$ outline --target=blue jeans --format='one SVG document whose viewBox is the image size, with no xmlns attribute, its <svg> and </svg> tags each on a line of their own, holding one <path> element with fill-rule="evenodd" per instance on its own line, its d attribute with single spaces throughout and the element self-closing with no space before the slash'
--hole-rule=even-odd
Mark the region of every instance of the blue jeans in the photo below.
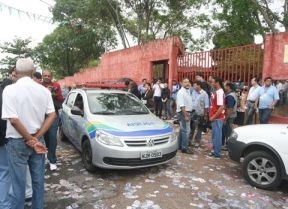
<svg viewBox="0 0 288 209">
<path fill-rule="evenodd" d="M 59 125 L 59 116 L 57 116 L 57 117 L 49 129 L 44 136 L 46 145 L 48 149 L 47 157 L 50 162 L 51 163 L 55 164 L 57 160 L 56 156 L 57 140 L 57 132 Z"/>
<path fill-rule="evenodd" d="M 9 169 L 7 155 L 6 146 L 4 145 L 2 146 L 0 146 L 0 189 L 1 187 L 0 196 L 0 208 L 3 209 L 9 209 L 10 207 L 9 195 L 9 191 L 11 187 L 11 179 L 9 173 Z"/>
<path fill-rule="evenodd" d="M 214 154 L 215 157 L 220 157 L 221 155 L 222 137 L 222 131 L 223 123 L 223 119 L 219 119 L 211 122 L 212 128 L 212 139 Z"/>
<path fill-rule="evenodd" d="M 10 195 L 11 209 L 24 209 L 25 195 L 26 176 L 27 168 L 27 164 L 29 166 L 32 182 L 33 195 L 32 196 L 32 209 L 44 209 L 44 185 L 45 163 L 45 155 L 41 154 L 37 154 L 34 150 L 27 146 L 22 138 L 15 139 L 10 137 L 7 146 L 9 169 L 11 179 L 13 194 Z M 43 137 L 39 140 L 44 144 L 45 144 Z"/>
<path fill-rule="evenodd" d="M 264 109 L 259 109 L 259 118 L 260 124 L 267 124 L 269 121 L 270 116 L 273 110 L 274 109 L 266 108 Z"/>
<path fill-rule="evenodd" d="M 190 117 L 188 121 L 185 121 L 185 119 L 181 111 L 177 113 L 177 118 L 180 124 L 180 129 L 178 141 L 179 141 L 179 148 L 182 150 L 188 150 L 189 141 L 190 131 Z"/>
<path fill-rule="evenodd" d="M 231 134 L 233 129 L 233 124 L 235 120 L 234 116 L 233 118 L 231 118 L 227 119 L 225 125 L 223 122 L 222 135 L 222 145 L 226 145 L 227 139 Z"/>
</svg>

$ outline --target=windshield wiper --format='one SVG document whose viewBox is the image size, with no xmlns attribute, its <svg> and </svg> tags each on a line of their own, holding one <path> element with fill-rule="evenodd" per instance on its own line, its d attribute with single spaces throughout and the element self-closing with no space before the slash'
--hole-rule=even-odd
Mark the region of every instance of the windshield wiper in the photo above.
<svg viewBox="0 0 288 209">
<path fill-rule="evenodd" d="M 114 115 L 115 113 L 114 112 L 104 111 L 100 111 L 96 112 L 93 112 L 93 114 L 106 115 Z"/>
<path fill-rule="evenodd" d="M 140 111 L 133 111 L 129 110 L 131 111 L 125 111 L 121 112 L 122 114 L 131 115 L 147 114 L 148 114 L 148 112 Z"/>
</svg>

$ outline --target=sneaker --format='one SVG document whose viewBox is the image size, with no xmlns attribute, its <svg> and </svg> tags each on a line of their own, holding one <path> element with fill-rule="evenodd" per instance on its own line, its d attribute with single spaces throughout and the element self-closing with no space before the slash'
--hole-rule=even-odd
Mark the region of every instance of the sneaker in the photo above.
<svg viewBox="0 0 288 209">
<path fill-rule="evenodd" d="M 56 164 L 50 163 L 50 170 L 53 171 L 57 169 L 57 165 Z"/>
<path fill-rule="evenodd" d="M 197 141 L 194 146 L 197 147 L 201 146 L 200 145 Z"/>
<path fill-rule="evenodd" d="M 221 150 L 226 151 L 228 151 L 228 149 L 226 145 L 223 145 L 221 148 Z"/>
</svg>

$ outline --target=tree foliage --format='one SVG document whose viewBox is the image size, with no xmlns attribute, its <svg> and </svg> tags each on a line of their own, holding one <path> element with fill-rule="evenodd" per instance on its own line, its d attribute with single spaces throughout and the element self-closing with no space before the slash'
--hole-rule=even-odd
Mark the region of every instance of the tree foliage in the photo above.
<svg viewBox="0 0 288 209">
<path fill-rule="evenodd" d="M 254 42 L 254 35 L 260 34 L 264 39 L 267 33 L 271 32 L 273 33 L 278 32 L 278 28 L 283 27 L 287 31 L 288 25 L 285 21 L 287 18 L 287 9 L 288 5 L 287 0 L 279 0 L 276 5 L 275 1 L 269 0 L 215 0 L 214 5 L 218 9 L 214 11 L 213 18 L 220 23 L 214 27 L 215 33 L 213 38 L 213 42 L 216 48 L 222 48 L 243 45 L 249 44 Z M 275 5 L 277 7 L 278 4 L 278 8 L 275 9 Z M 285 8 L 281 11 L 280 8 Z M 283 6 L 279 7 L 281 3 Z"/>
<path fill-rule="evenodd" d="M 7 72 L 10 69 L 15 66 L 16 62 L 19 57 L 32 57 L 34 56 L 33 49 L 29 47 L 30 42 L 31 44 L 31 39 L 27 38 L 28 39 L 21 39 L 17 37 L 11 42 L 5 42 L 0 45 L 0 49 L 1 53 L 5 54 L 5 58 L 4 58 L 0 60 L 1 70 L 1 74 L 3 74 Z"/>
<path fill-rule="evenodd" d="M 104 36 L 104 38 L 94 30 L 89 28 L 83 28 L 77 31 L 70 27 L 65 26 L 61 26 L 56 29 L 53 33 L 45 37 L 43 41 L 36 49 L 38 57 L 42 64 L 43 68 L 48 68 L 54 71 L 56 76 L 60 77 L 72 75 L 77 72 L 82 68 L 87 67 L 92 60 L 96 60 L 105 52 L 106 40 Z"/>
</svg>

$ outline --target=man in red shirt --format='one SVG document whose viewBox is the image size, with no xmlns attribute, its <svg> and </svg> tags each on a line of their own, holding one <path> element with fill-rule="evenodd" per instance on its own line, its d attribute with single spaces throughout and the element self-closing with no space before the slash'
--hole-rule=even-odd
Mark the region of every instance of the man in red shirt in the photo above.
<svg viewBox="0 0 288 209">
<path fill-rule="evenodd" d="M 222 135 L 222 131 L 223 123 L 225 117 L 224 113 L 224 109 L 225 93 L 224 93 L 222 80 L 218 77 L 213 77 L 212 82 L 212 86 L 214 90 L 213 94 L 211 96 L 211 105 L 209 113 L 209 120 L 211 121 L 212 131 L 212 137 L 213 149 L 214 151 L 209 155 L 219 159 L 221 155 Z"/>
<path fill-rule="evenodd" d="M 57 168 L 56 162 L 57 160 L 56 156 L 57 138 L 57 132 L 59 124 L 59 120 L 58 111 L 61 107 L 64 100 L 61 89 L 60 84 L 56 82 L 52 82 L 52 78 L 53 78 L 52 72 L 48 70 L 44 70 L 42 75 L 43 81 L 42 83 L 45 87 L 49 89 L 52 95 L 53 102 L 54 104 L 56 114 L 57 112 L 57 117 L 52 125 L 47 132 L 44 137 L 46 145 L 48 149 L 47 157 L 49 161 L 50 165 L 50 170 L 56 170 Z"/>
</svg>

